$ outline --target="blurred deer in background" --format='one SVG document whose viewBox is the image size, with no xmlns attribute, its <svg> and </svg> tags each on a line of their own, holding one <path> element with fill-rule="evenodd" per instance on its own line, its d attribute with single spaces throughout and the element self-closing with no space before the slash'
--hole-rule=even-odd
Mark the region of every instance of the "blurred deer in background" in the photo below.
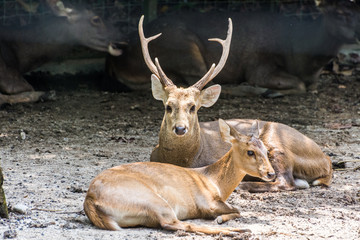
<svg viewBox="0 0 360 240">
<path fill-rule="evenodd" d="M 233 146 L 221 159 L 210 165 L 200 168 L 184 168 L 169 164 L 149 162 L 126 164 L 108 169 L 101 173 L 91 182 L 84 204 L 84 211 L 93 224 L 100 228 L 112 230 L 119 230 L 123 227 L 134 227 L 138 226 L 159 227 L 172 231 L 179 230 L 212 234 L 220 233 L 228 235 L 249 231 L 245 229 L 199 226 L 192 223 L 185 223 L 180 220 L 198 218 L 216 218 L 216 222 L 220 224 L 240 216 L 239 209 L 231 206 L 225 202 L 228 197 L 246 174 L 258 177 L 266 181 L 270 181 L 276 176 L 267 156 L 267 150 L 261 140 L 256 137 L 257 126 L 253 136 L 240 135 L 233 127 L 229 126 L 223 121 L 219 119 L 219 128 L 223 140 Z"/>
<path fill-rule="evenodd" d="M 47 4 L 52 10 L 56 17 L 51 17 L 37 23 L 23 27 L 0 27 L 0 104 L 5 102 L 12 103 L 27 101 L 35 101 L 45 93 L 39 92 L 34 92 L 32 86 L 24 79 L 22 75 L 27 72 L 35 69 L 45 63 L 67 54 L 80 45 L 99 51 L 107 52 L 115 56 L 121 55 L 122 51 L 116 48 L 110 40 L 110 33 L 101 18 L 89 10 L 79 10 L 65 7 L 62 1 L 56 0 L 47 0 Z"/>
<path fill-rule="evenodd" d="M 323 67 L 337 54 L 340 47 L 344 44 L 353 43 L 359 35 L 360 31 L 360 12 L 358 4 L 354 1 L 348 0 L 339 1 L 331 0 L 325 0 L 318 3 L 318 8 L 321 12 L 316 19 L 304 19 L 267 12 L 237 12 L 201 13 L 187 12 L 160 17 L 147 25 L 145 29 L 150 36 L 159 32 L 163 33 L 162 38 L 151 44 L 150 54 L 162 60 L 162 67 L 175 84 L 186 86 L 194 84 L 210 67 L 212 63 L 216 62 L 221 52 L 220 48 L 206 41 L 209 36 L 222 35 L 226 26 L 222 20 L 231 17 L 234 23 L 233 45 L 226 65 L 220 74 L 214 79 L 215 83 L 236 85 L 225 89 L 229 94 L 238 95 L 247 95 L 260 94 L 270 97 L 275 97 L 287 94 L 298 94 L 317 89 L 317 80 Z M 141 60 L 141 51 L 138 37 L 135 33 L 130 36 L 129 44 L 122 56 L 118 57 L 109 56 L 107 60 L 107 70 L 111 76 L 134 90 L 148 89 L 149 83 L 148 76 L 149 72 Z"/>
<path fill-rule="evenodd" d="M 208 72 L 198 82 L 187 88 L 177 87 L 165 73 L 160 66 L 158 58 L 155 58 L 155 65 L 151 59 L 148 48 L 149 42 L 159 37 L 160 34 L 147 38 L 143 34 L 143 16 L 139 23 L 139 32 L 144 59 L 152 74 L 152 92 L 155 99 L 163 101 L 165 108 L 165 112 L 159 135 L 159 143 L 152 152 L 151 157 L 152 162 L 170 163 L 184 167 L 202 167 L 213 163 L 228 151 L 230 147 L 226 142 L 222 141 L 217 121 L 199 123 L 197 113 L 200 107 L 211 107 L 217 100 L 221 91 L 220 85 L 213 85 L 203 90 L 204 86 L 218 74 L 224 66 L 229 53 L 232 34 L 232 23 L 230 18 L 226 40 L 214 39 L 209 40 L 220 42 L 223 47 L 223 52 L 218 65 L 213 64 Z M 309 184 L 329 186 L 332 178 L 332 165 L 330 160 L 315 142 L 294 129 L 281 123 L 259 121 L 259 137 L 267 149 L 269 158 L 278 178 L 273 182 L 244 182 L 240 184 L 240 188 L 252 192 L 257 192 L 287 190 L 294 190 L 298 188 L 308 188 Z M 256 120 L 233 119 L 225 121 L 242 134 L 246 135 L 251 131 L 251 127 Z"/>
</svg>

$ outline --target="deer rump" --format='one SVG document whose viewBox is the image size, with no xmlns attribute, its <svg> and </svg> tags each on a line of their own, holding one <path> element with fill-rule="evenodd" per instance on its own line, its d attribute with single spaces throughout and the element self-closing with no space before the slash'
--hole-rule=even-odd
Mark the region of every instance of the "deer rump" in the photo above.
<svg viewBox="0 0 360 240">
<path fill-rule="evenodd" d="M 302 20 L 294 16 L 285 16 L 263 12 L 245 13 L 184 13 L 160 17 L 144 27 L 146 35 L 154 35 L 161 32 L 163 36 L 150 44 L 150 55 L 161 59 L 163 71 L 177 84 L 189 86 L 198 80 L 210 67 L 212 63 L 217 62 L 221 53 L 221 47 L 207 40 L 210 36 L 224 36 L 227 28 L 225 19 L 232 18 L 234 25 L 233 39 L 231 49 L 226 65 L 214 82 L 222 84 L 237 84 L 246 82 L 251 85 L 272 90 L 280 90 L 280 94 L 293 94 L 302 93 L 309 89 L 316 89 L 316 81 L 323 66 L 336 55 L 340 47 L 346 43 L 355 42 L 358 22 L 357 16 L 353 14 L 357 9 L 344 8 L 344 13 L 353 13 L 346 18 L 334 14 L 337 10 L 333 9 L 325 11 L 315 19 Z M 134 89 L 149 86 L 148 71 L 142 61 L 140 46 L 137 34 L 130 36 L 130 45 L 123 58 L 109 57 L 108 62 L 108 71 L 120 81 Z M 248 91 L 246 87 L 239 90 L 238 94 L 233 90 L 234 95 L 243 95 L 240 91 Z"/>
</svg>

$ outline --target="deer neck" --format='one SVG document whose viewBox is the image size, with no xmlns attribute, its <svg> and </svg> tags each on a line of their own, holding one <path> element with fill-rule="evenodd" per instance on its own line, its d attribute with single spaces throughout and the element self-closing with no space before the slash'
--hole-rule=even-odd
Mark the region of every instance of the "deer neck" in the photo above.
<svg viewBox="0 0 360 240">
<path fill-rule="evenodd" d="M 164 120 L 161 127 L 159 137 L 159 147 L 158 149 L 159 153 L 160 161 L 169 163 L 184 167 L 192 167 L 194 160 L 198 154 L 200 150 L 201 146 L 201 136 L 199 123 L 197 122 L 192 130 L 188 132 L 185 136 L 180 137 L 168 132 L 166 126 L 166 121 Z"/>
<path fill-rule="evenodd" d="M 221 199 L 224 201 L 228 198 L 233 191 L 239 184 L 246 174 L 245 172 L 241 170 L 241 166 L 239 166 L 233 159 L 233 149 L 231 148 L 223 157 L 216 162 L 210 165 L 203 168 L 202 171 L 207 177 L 211 179 L 218 188 L 220 192 Z"/>
</svg>

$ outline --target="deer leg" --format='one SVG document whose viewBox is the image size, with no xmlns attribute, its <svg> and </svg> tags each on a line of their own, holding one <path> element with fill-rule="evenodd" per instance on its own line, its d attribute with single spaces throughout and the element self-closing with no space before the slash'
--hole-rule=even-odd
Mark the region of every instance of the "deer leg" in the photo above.
<svg viewBox="0 0 360 240">
<path fill-rule="evenodd" d="M 240 217 L 240 213 L 233 213 L 229 214 L 224 214 L 220 216 L 219 216 L 214 220 L 219 224 L 221 224 L 227 222 L 227 221 L 235 219 Z"/>
<path fill-rule="evenodd" d="M 248 81 L 251 85 L 259 87 L 269 89 L 261 94 L 262 95 L 268 97 L 277 97 L 285 95 L 297 94 L 301 94 L 306 92 L 306 87 L 304 82 L 299 78 L 279 68 L 273 64 L 265 63 L 260 66 L 257 71 L 252 71 L 247 77 Z"/>
<path fill-rule="evenodd" d="M 286 95 L 301 94 L 306 92 L 306 87 L 304 82 L 300 79 L 297 77 L 288 73 L 280 71 L 272 74 L 268 77 L 267 81 L 262 85 L 260 86 L 270 89 L 266 92 L 262 95 L 268 97 Z"/>
<path fill-rule="evenodd" d="M 170 230 L 181 230 L 191 232 L 198 232 L 208 234 L 217 234 L 221 233 L 225 235 L 233 235 L 237 233 L 252 232 L 248 229 L 243 229 L 227 227 L 221 228 L 217 227 L 201 226 L 190 223 L 183 222 L 178 220 L 162 218 L 160 222 L 161 226 L 165 229 Z M 233 207 L 222 201 L 217 201 L 216 206 L 209 215 L 217 216 L 216 221 L 218 224 L 223 223 L 232 219 L 240 217 L 239 209 Z"/>
<path fill-rule="evenodd" d="M 189 232 L 201 233 L 210 234 L 217 234 L 221 233 L 225 235 L 234 235 L 237 233 L 252 232 L 248 229 L 243 229 L 227 227 L 222 228 L 216 227 L 204 226 L 200 226 L 195 224 L 183 222 L 178 220 L 175 215 L 172 218 L 170 214 L 163 215 L 162 213 L 159 221 L 162 228 L 169 230 L 181 230 Z M 241 216 L 238 209 L 229 205 L 222 201 L 218 201 L 216 205 L 215 209 L 212 214 L 219 217 L 215 220 L 219 223 L 223 223 L 227 221 Z"/>
<path fill-rule="evenodd" d="M 7 103 L 7 104 L 24 103 L 36 102 L 40 100 L 54 100 L 55 98 L 55 92 L 53 91 L 48 92 L 36 91 L 31 91 L 29 92 L 25 92 L 12 95 L 5 95 L 0 93 L 0 106 Z"/>
<path fill-rule="evenodd" d="M 304 83 L 298 78 L 292 75 L 284 73 L 279 73 L 264 77 L 258 77 L 253 80 L 249 79 L 248 83 L 234 86 L 223 86 L 223 93 L 234 96 L 257 96 L 261 95 L 265 97 L 273 98 L 280 97 L 286 95 L 300 94 L 306 92 L 306 88 Z M 262 81 L 257 80 L 260 78 Z"/>
<path fill-rule="evenodd" d="M 330 183 L 331 185 L 332 177 L 332 172 L 331 170 L 330 174 L 327 175 L 323 177 L 321 177 L 317 179 L 312 182 L 312 185 L 317 186 L 322 186 L 329 187 Z"/>
<path fill-rule="evenodd" d="M 200 233 L 211 234 L 221 234 L 219 233 L 229 236 L 233 236 L 238 234 L 239 233 L 252 232 L 248 229 L 243 229 L 227 227 L 219 228 L 221 227 L 200 226 L 195 224 L 183 222 L 181 221 L 175 221 L 177 222 L 167 223 L 162 223 L 161 225 L 164 229 L 173 231 L 182 230 L 188 232 Z"/>
<path fill-rule="evenodd" d="M 247 97 L 248 96 L 259 96 L 264 94 L 270 89 L 266 88 L 251 86 L 246 84 L 242 84 L 240 85 L 222 85 L 222 93 L 233 96 Z"/>
<path fill-rule="evenodd" d="M 19 64 L 15 55 L 13 51 L 9 50 L 12 49 L 5 43 L 1 43 L 0 46 L 0 92 L 6 94 L 14 94 L 22 92 L 33 91 L 33 87 L 23 78 L 21 73 L 17 69 Z"/>
<path fill-rule="evenodd" d="M 239 209 L 230 205 L 225 202 L 221 201 L 217 201 L 216 207 L 213 211 L 213 216 L 216 217 L 215 221 L 219 224 L 221 224 L 233 219 L 238 218 L 240 217 L 240 213 Z"/>
<path fill-rule="evenodd" d="M 33 91 L 34 90 L 32 86 L 23 78 L 20 72 L 19 72 L 15 69 L 9 67 L 4 63 L 0 61 L 0 74 L 1 72 L 0 81 L 0 92 L 7 94 L 15 94 L 23 92 Z"/>
</svg>

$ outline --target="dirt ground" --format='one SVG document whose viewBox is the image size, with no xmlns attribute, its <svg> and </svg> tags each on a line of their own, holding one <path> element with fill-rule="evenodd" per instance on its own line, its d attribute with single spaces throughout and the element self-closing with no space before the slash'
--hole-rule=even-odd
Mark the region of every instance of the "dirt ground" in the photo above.
<svg viewBox="0 0 360 240">
<path fill-rule="evenodd" d="M 162 103 L 152 98 L 151 92 L 139 93 L 134 92 L 120 93 L 101 92 L 85 82 L 73 83 L 71 78 L 64 76 L 63 81 L 71 82 L 67 88 L 62 84 L 53 87 L 58 92 L 56 101 L 4 106 L 0 111 L 0 158 L 5 179 L 4 186 L 11 212 L 9 219 L 0 219 L 0 237 L 22 239 L 215 239 L 231 239 L 224 236 L 209 236 L 179 232 L 172 232 L 156 229 L 137 228 L 125 229 L 116 232 L 101 230 L 90 224 L 84 214 L 82 205 L 90 181 L 103 170 L 120 164 L 143 161 L 149 161 L 149 156 L 158 139 L 158 134 L 164 110 Z M 305 190 L 286 192 L 251 194 L 246 192 L 234 191 L 228 201 L 242 209 L 242 217 L 223 225 L 251 229 L 252 233 L 240 234 L 232 239 L 360 239 L 360 82 L 356 76 L 346 77 L 323 75 L 317 94 L 311 93 L 304 95 L 270 99 L 258 97 L 234 97 L 222 95 L 218 102 L 211 108 L 200 110 L 199 115 L 201 121 L 213 120 L 219 118 L 254 118 L 285 123 L 297 129 L 317 142 L 326 154 L 330 155 L 333 162 L 343 167 L 334 171 L 334 180 L 330 188 L 315 187 Z M 190 220 L 205 225 L 218 225 L 211 220 Z M 27 213 L 15 212 L 18 207 Z M 358 162 L 346 162 L 354 159 Z"/>
</svg>

